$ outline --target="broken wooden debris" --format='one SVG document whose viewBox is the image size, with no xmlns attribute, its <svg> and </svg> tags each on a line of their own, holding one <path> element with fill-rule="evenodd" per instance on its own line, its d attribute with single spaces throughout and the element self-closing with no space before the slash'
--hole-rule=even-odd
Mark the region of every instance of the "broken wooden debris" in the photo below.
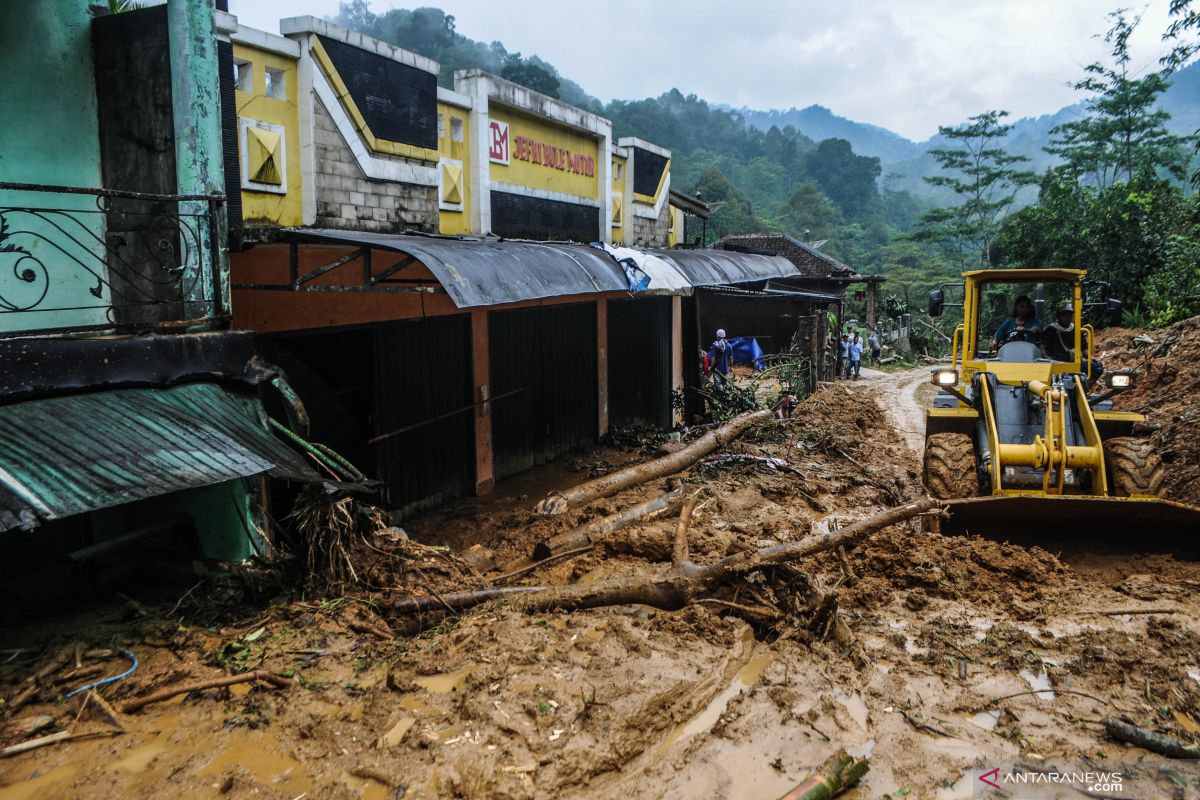
<svg viewBox="0 0 1200 800">
<path fill-rule="evenodd" d="M 771 470 L 802 476 L 802 472 L 788 461 L 782 458 L 767 456 L 760 456 L 737 453 L 727 453 L 709 457 L 701 460 L 701 467 L 718 466 L 729 464 L 748 464 L 765 467 Z"/>
<path fill-rule="evenodd" d="M 538 503 L 535 510 L 542 515 L 556 515 L 645 482 L 683 471 L 721 446 L 728 444 L 754 425 L 774 420 L 773 408 L 743 413 L 724 425 L 707 433 L 678 451 L 657 459 L 631 466 L 562 491 L 552 493 Z"/>
<path fill-rule="evenodd" d="M 43 688 L 43 684 L 46 680 L 68 664 L 73 662 L 74 654 L 74 646 L 68 646 L 63 648 L 50 659 L 43 664 L 34 674 L 25 679 L 26 686 L 20 690 L 5 707 L 6 714 L 10 716 L 26 704 Z"/>
<path fill-rule="evenodd" d="M 1107 717 L 1101 720 L 1109 737 L 1117 741 L 1128 743 L 1167 757 L 1177 759 L 1200 759 L 1200 746 L 1184 743 L 1172 737 L 1150 731 L 1123 720 Z"/>
<path fill-rule="evenodd" d="M 709 565 L 697 565 L 688 560 L 678 561 L 664 574 L 554 587 L 546 586 L 506 587 L 444 594 L 438 597 L 410 597 L 394 601 L 390 610 L 401 615 L 437 613 L 444 607 L 458 612 L 500 598 L 511 599 L 514 607 L 529 612 L 557 610 L 576 610 L 617 605 L 641 604 L 665 610 L 678 610 L 711 592 L 721 584 L 753 570 L 776 565 L 837 548 L 853 545 L 882 529 L 937 510 L 938 504 L 930 499 L 923 499 L 890 509 L 852 524 L 831 535 L 740 552 Z M 687 536 L 681 513 L 680 536 Z"/>
<path fill-rule="evenodd" d="M 0 750 L 0 758 L 5 758 L 57 743 L 88 738 L 119 735 L 125 732 L 124 730 L 103 730 L 101 731 L 79 732 L 63 731 L 23 742 L 4 748 Z"/>
<path fill-rule="evenodd" d="M 830 800 L 856 784 L 869 771 L 869 760 L 865 758 L 856 758 L 848 754 L 842 749 L 835 754 L 799 784 L 780 798 L 780 800 Z"/>
<path fill-rule="evenodd" d="M 146 696 L 129 701 L 120 709 L 124 714 L 132 713 L 150 704 L 163 701 L 179 695 L 214 688 L 218 688 L 256 681 L 262 681 L 280 688 L 286 688 L 292 684 L 292 680 L 265 670 L 256 670 L 250 672 L 216 678 L 208 680 L 166 688 Z"/>
</svg>

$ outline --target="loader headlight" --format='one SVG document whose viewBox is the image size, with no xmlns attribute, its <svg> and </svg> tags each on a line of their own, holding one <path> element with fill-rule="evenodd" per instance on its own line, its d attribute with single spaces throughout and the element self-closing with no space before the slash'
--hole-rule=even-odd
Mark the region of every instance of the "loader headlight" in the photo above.
<svg viewBox="0 0 1200 800">
<path fill-rule="evenodd" d="M 1115 372 L 1110 375 L 1109 381 L 1111 386 L 1115 389 L 1122 389 L 1130 387 L 1133 383 L 1133 374 L 1128 372 Z"/>
<path fill-rule="evenodd" d="M 932 372 L 932 382 L 936 385 L 944 387 L 957 385 L 959 378 L 958 370 L 936 370 Z"/>
</svg>

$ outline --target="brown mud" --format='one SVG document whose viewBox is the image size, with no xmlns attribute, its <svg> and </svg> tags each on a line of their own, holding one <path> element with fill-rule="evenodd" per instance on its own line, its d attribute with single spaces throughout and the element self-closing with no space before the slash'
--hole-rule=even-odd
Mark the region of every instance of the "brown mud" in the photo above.
<svg viewBox="0 0 1200 800">
<path fill-rule="evenodd" d="M 870 772 L 845 798 L 972 797 L 972 771 L 1019 762 L 1043 767 L 1136 762 L 1153 795 L 1196 797 L 1197 768 L 1106 740 L 1100 720 L 1110 714 L 1190 742 L 1200 733 L 1200 565 L 1163 555 L 1109 555 L 1073 545 L 1063 531 L 1048 531 L 1046 548 L 924 533 L 914 524 L 884 531 L 846 553 L 817 555 L 797 564 L 835 603 L 828 625 L 755 630 L 713 602 L 670 613 L 631 606 L 570 613 L 523 614 L 496 603 L 453 617 L 415 637 L 389 635 L 386 601 L 392 597 L 482 586 L 487 581 L 454 556 L 477 543 L 492 548 L 501 564 L 527 557 L 537 540 L 632 505 L 675 485 L 705 489 L 692 524 L 692 558 L 704 564 L 739 549 L 804 538 L 920 495 L 919 446 L 927 369 L 825 385 L 786 422 L 752 432 L 730 447 L 735 452 L 786 459 L 800 475 L 743 462 L 703 466 L 550 519 L 531 511 L 545 492 L 647 456 L 658 445 L 601 448 L 512 482 L 499 496 L 464 503 L 407 524 L 408 544 L 395 532 L 364 536 L 350 554 L 374 588 L 325 595 L 279 596 L 258 608 L 140 598 L 153 614 L 141 619 L 116 602 L 3 631 L 0 695 L 9 700 L 48 656 L 81 641 L 84 665 L 112 675 L 128 666 L 120 655 L 85 654 L 91 647 L 130 650 L 141 660 L 134 674 L 102 690 L 113 706 L 164 687 L 251 669 L 267 669 L 294 679 L 289 689 L 245 685 L 194 693 L 123 716 L 125 735 L 68 742 L 0 760 L 0 800 L 109 797 L 379 800 L 398 798 L 770 798 L 779 796 L 839 748 L 870 757 Z M 599 580 L 666 569 L 673 518 L 631 526 L 603 546 L 524 576 L 516 584 Z M 43 719 L 43 731 L 103 729 L 108 722 L 60 697 L 83 678 L 48 687 L 0 728 L 1 746 L 30 737 L 11 722 Z M 1164 439 L 1186 461 L 1189 451 L 1175 439 Z"/>
</svg>

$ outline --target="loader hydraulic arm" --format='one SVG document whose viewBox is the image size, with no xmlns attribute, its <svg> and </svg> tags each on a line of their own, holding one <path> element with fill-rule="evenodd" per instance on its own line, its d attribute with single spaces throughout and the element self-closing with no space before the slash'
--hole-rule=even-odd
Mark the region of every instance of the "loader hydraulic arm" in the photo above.
<svg viewBox="0 0 1200 800">
<path fill-rule="evenodd" d="M 1037 380 L 1028 381 L 1025 386 L 1028 392 L 1042 401 L 1044 417 L 1044 429 L 1042 435 L 1034 435 L 1032 444 L 1000 442 L 999 429 L 993 409 L 991 388 L 985 380 L 980 383 L 985 409 L 984 420 L 987 430 L 992 460 L 990 467 L 994 495 L 1010 493 L 1003 486 L 1004 467 L 1031 467 L 1043 471 L 1043 493 L 1052 495 L 1063 494 L 1067 469 L 1092 470 L 1094 494 L 1107 495 L 1102 444 L 1092 412 L 1086 401 L 1086 392 L 1077 375 L 1070 378 L 1074 382 L 1076 402 L 1073 409 L 1079 420 L 1084 436 L 1084 444 L 1070 444 L 1068 393 L 1062 388 Z"/>
</svg>

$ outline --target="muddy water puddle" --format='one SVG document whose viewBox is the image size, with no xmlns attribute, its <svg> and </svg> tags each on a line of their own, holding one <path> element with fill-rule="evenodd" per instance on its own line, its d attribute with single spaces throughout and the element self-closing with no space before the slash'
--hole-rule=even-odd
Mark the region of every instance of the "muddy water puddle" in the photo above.
<svg viewBox="0 0 1200 800">
<path fill-rule="evenodd" d="M 0 788 L 0 800 L 35 800 L 39 798 L 47 798 L 59 796 L 64 796 L 51 789 L 74 777 L 79 772 L 80 766 L 75 763 L 66 763 L 34 777 L 5 786 Z"/>
<path fill-rule="evenodd" d="M 772 654 L 764 652 L 753 656 L 736 674 L 730 685 L 713 698 L 701 712 L 686 722 L 676 727 L 663 743 L 655 751 L 656 756 L 661 756 L 679 741 L 708 731 L 714 726 L 726 709 L 730 701 L 740 693 L 752 687 L 759 679 L 766 668 L 774 658 Z"/>
<path fill-rule="evenodd" d="M 460 688 L 473 668 L 468 666 L 452 672 L 430 675 L 415 676 L 414 683 L 433 694 L 447 694 Z"/>
</svg>

